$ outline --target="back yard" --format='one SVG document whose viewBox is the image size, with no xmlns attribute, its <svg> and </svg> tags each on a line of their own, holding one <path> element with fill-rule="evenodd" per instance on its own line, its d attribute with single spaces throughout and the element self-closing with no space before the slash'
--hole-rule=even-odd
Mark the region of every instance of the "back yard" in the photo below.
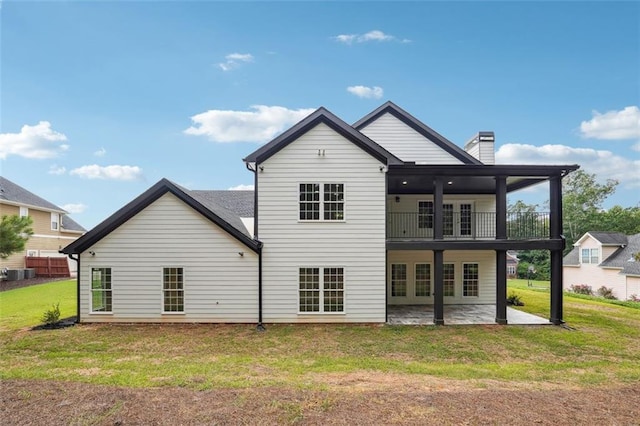
<svg viewBox="0 0 640 426">
<path fill-rule="evenodd" d="M 640 418 L 640 363 L 640 309 L 565 296 L 565 316 L 568 327 L 540 326 L 405 326 L 267 325 L 267 332 L 256 332 L 254 325 L 82 325 L 56 330 L 32 330 L 44 311 L 59 301 L 63 317 L 75 315 L 75 282 L 65 281 L 0 292 L 0 328 L 2 395 L 0 414 L 4 424 L 322 424 L 598 424 L 636 424 Z M 511 289 L 527 304 L 520 309 L 548 317 L 548 293 L 543 283 L 512 282 Z"/>
</svg>

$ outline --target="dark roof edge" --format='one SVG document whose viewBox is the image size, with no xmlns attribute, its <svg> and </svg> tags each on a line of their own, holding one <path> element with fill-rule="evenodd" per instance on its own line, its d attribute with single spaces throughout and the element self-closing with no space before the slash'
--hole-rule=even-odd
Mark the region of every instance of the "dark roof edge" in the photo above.
<svg viewBox="0 0 640 426">
<path fill-rule="evenodd" d="M 579 169 L 580 166 L 576 164 L 570 165 L 519 165 L 505 164 L 489 165 L 479 164 L 433 165 L 417 164 L 408 162 L 401 165 L 390 165 L 389 169 L 389 173 L 418 172 L 428 175 L 455 176 L 497 176 L 502 175 L 506 176 L 537 177 L 565 176 L 569 173 Z"/>
<path fill-rule="evenodd" d="M 388 101 L 352 125 L 358 132 L 387 112 L 391 114 L 416 131 L 435 143 L 440 147 L 450 154 L 466 164 L 484 164 L 454 143 L 420 121 L 409 113 L 390 101 Z"/>
<path fill-rule="evenodd" d="M 232 236 L 252 250 L 258 253 L 261 243 L 250 238 L 244 234 L 197 201 L 172 182 L 163 178 L 149 189 L 110 216 L 87 233 L 61 250 L 62 253 L 69 254 L 81 253 L 102 239 L 117 228 L 136 215 L 152 203 L 168 192 L 173 194 L 188 205 L 224 230 Z"/>
<path fill-rule="evenodd" d="M 253 162 L 260 163 L 266 160 L 322 122 L 344 137 L 384 164 L 404 164 L 401 160 L 365 135 L 355 129 L 329 111 L 325 107 L 320 107 L 315 111 L 304 119 L 262 147 L 247 156 L 242 160 L 248 163 Z"/>
</svg>

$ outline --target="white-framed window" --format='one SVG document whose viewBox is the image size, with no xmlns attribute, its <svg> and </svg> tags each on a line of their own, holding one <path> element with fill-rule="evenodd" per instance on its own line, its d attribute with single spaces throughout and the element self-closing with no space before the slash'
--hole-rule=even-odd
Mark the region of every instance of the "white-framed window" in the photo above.
<svg viewBox="0 0 640 426">
<path fill-rule="evenodd" d="M 479 297 L 479 267 L 478 263 L 463 263 L 463 297 Z"/>
<path fill-rule="evenodd" d="M 345 197 L 344 184 L 340 183 L 299 183 L 299 220 L 304 221 L 343 221 L 345 218 L 344 210 L 345 204 Z"/>
<path fill-rule="evenodd" d="M 38 250 L 31 249 L 26 251 L 26 256 L 29 257 L 38 257 Z"/>
<path fill-rule="evenodd" d="M 448 297 L 455 297 L 455 265 L 452 263 L 443 263 L 443 296 Z"/>
<path fill-rule="evenodd" d="M 184 313 L 184 272 L 182 267 L 163 267 L 163 309 L 164 313 Z"/>
<path fill-rule="evenodd" d="M 425 263 L 419 263 L 415 265 L 415 296 L 418 297 L 431 296 L 431 264 Z"/>
<path fill-rule="evenodd" d="M 58 230 L 59 228 L 59 223 L 60 217 L 59 213 L 57 213 L 51 212 L 51 230 Z"/>
<path fill-rule="evenodd" d="M 583 248 L 585 249 L 581 249 L 581 263 L 586 264 L 598 264 L 599 262 L 599 249 L 597 248 Z"/>
<path fill-rule="evenodd" d="M 391 264 L 391 297 L 407 297 L 407 264 Z"/>
<path fill-rule="evenodd" d="M 303 267 L 299 269 L 299 313 L 344 313 L 344 268 L 340 267 Z"/>
<path fill-rule="evenodd" d="M 91 273 L 91 312 L 108 313 L 112 313 L 112 291 L 111 280 L 112 276 L 111 272 L 111 268 L 92 268 Z"/>
<path fill-rule="evenodd" d="M 22 217 L 28 217 L 29 215 L 29 211 L 28 207 L 20 206 L 19 209 L 19 216 Z"/>
<path fill-rule="evenodd" d="M 433 201 L 418 201 L 418 229 L 433 229 L 434 208 Z"/>
</svg>

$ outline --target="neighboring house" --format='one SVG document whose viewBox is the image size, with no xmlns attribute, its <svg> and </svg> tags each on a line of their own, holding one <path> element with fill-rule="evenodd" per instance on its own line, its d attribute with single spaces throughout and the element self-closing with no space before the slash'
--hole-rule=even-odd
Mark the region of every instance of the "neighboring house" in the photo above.
<svg viewBox="0 0 640 426">
<path fill-rule="evenodd" d="M 629 299 L 632 295 L 640 296 L 640 260 L 637 256 L 640 251 L 640 234 L 626 235 L 619 233 L 589 231 L 576 242 L 572 251 L 564 257 L 563 278 L 565 289 L 569 290 L 572 285 L 589 285 L 594 292 L 602 286 L 613 289 L 613 295 L 618 299 L 624 300 Z"/>
<path fill-rule="evenodd" d="M 84 234 L 86 230 L 67 215 L 66 211 L 54 204 L 40 197 L 0 175 L 0 216 L 9 215 L 30 216 L 33 221 L 32 229 L 34 233 L 28 240 L 24 251 L 12 255 L 6 259 L 0 259 L 0 268 L 25 268 L 25 256 L 36 257 L 56 257 L 65 256 L 58 251 Z M 70 269 L 73 274 L 77 266 L 75 262 L 69 262 Z"/>
<path fill-rule="evenodd" d="M 517 269 L 519 262 L 519 260 L 517 256 L 517 253 L 509 251 L 507 253 L 507 274 L 508 278 L 515 278 L 517 275 Z"/>
<path fill-rule="evenodd" d="M 322 107 L 244 159 L 247 168 L 254 173 L 255 192 L 190 191 L 164 179 L 62 251 L 79 260 L 79 320 L 83 322 L 113 321 L 206 322 L 386 322 L 387 305 L 402 304 L 432 305 L 435 324 L 444 324 L 444 304 L 495 304 L 497 323 L 506 324 L 507 250 L 544 249 L 551 251 L 552 286 L 550 305 L 551 323 L 562 324 L 562 292 L 561 179 L 578 165 L 494 165 L 494 133 L 482 131 L 461 149 L 389 101 L 351 126 Z M 533 185 L 549 180 L 551 212 L 528 215 L 539 226 L 517 229 L 517 220 L 507 214 L 507 193 Z"/>
</svg>

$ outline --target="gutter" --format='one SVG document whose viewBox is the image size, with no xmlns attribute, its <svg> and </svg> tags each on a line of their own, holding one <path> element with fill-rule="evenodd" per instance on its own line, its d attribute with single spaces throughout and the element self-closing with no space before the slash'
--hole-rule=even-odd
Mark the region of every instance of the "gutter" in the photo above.
<svg viewBox="0 0 640 426">
<path fill-rule="evenodd" d="M 259 255 L 258 262 L 258 323 L 256 327 L 258 331 L 265 331 L 265 328 L 263 324 L 263 289 L 262 266 L 262 250 L 263 246 L 262 242 L 258 242 L 258 257 Z"/>
</svg>

